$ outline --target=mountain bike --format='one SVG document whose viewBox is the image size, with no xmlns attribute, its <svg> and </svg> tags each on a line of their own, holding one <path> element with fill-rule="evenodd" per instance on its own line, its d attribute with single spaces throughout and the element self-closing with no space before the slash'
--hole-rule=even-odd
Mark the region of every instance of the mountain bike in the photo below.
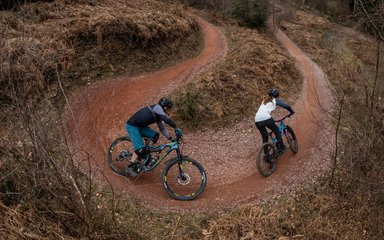
<svg viewBox="0 0 384 240">
<path fill-rule="evenodd" d="M 256 163 L 258 170 L 262 175 L 266 177 L 272 174 L 276 170 L 277 166 L 277 160 L 282 154 L 282 153 L 277 145 L 277 140 L 276 136 L 274 136 L 272 131 L 268 131 L 269 141 L 263 144 L 256 159 Z M 284 123 L 285 119 L 291 115 L 287 115 L 279 120 L 274 121 L 278 123 L 279 131 L 281 132 L 284 144 L 289 146 L 289 147 L 293 153 L 298 153 L 298 142 L 295 134 L 293 129 L 289 126 Z"/>
<path fill-rule="evenodd" d="M 207 181 L 207 175 L 202 165 L 197 161 L 185 155 L 181 154 L 182 135 L 181 131 L 176 134 L 176 140 L 156 146 L 150 145 L 152 139 L 144 138 L 145 146 L 147 150 L 147 153 L 139 163 L 131 163 L 130 161 L 134 151 L 129 137 L 125 135 L 114 140 L 110 146 L 108 152 L 108 162 L 112 170 L 118 174 L 124 176 L 136 177 L 140 174 L 153 171 L 162 161 L 166 159 L 169 154 L 174 151 L 176 152 L 176 157 L 171 158 L 165 162 L 162 174 L 162 180 L 163 186 L 168 194 L 170 194 L 174 199 L 181 200 L 191 200 L 196 198 L 204 191 Z M 134 170 L 135 174 L 133 175 L 127 174 L 133 171 L 127 171 L 128 166 Z"/>
</svg>

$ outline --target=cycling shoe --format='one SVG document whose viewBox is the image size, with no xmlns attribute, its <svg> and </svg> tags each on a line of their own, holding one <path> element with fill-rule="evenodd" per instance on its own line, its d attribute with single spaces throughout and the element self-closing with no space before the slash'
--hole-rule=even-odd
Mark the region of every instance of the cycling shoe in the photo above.
<svg viewBox="0 0 384 240">
<path fill-rule="evenodd" d="M 126 171 L 125 171 L 128 176 L 135 177 L 139 175 L 138 166 L 135 164 L 131 164 L 127 167 Z"/>
</svg>

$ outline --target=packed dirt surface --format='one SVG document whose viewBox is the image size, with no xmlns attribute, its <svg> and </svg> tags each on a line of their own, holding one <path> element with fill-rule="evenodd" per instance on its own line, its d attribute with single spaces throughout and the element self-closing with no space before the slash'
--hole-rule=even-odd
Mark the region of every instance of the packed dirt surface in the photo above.
<svg viewBox="0 0 384 240">
<path fill-rule="evenodd" d="M 207 187 L 199 198 L 185 202 L 172 199 L 164 190 L 161 181 L 162 163 L 153 172 L 144 174 L 134 180 L 116 174 L 108 167 L 106 150 L 115 138 L 125 135 L 125 122 L 132 113 L 143 106 L 157 102 L 159 98 L 190 79 L 226 56 L 227 47 L 224 35 L 218 28 L 200 19 L 199 21 L 204 35 L 205 47 L 199 56 L 161 71 L 133 78 L 129 76 L 106 80 L 80 89 L 73 94 L 65 113 L 66 129 L 69 141 L 73 147 L 72 152 L 79 161 L 89 161 L 92 173 L 101 183 L 113 186 L 114 191 L 138 200 L 148 208 L 159 210 L 183 212 L 215 211 L 220 209 L 231 208 L 240 204 L 264 201 L 296 188 L 304 183 L 311 183 L 321 172 L 329 167 L 330 160 L 330 147 L 332 143 L 332 135 L 327 129 L 327 117 L 324 111 L 330 111 L 332 99 L 326 77 L 320 69 L 281 31 L 276 32 L 276 37 L 296 60 L 303 74 L 304 82 L 301 95 L 292 107 L 297 113 L 286 122 L 295 130 L 299 144 L 299 151 L 296 155 L 288 151 L 278 160 L 278 168 L 274 174 L 266 178 L 259 174 L 256 167 L 256 152 L 260 149 L 261 139 L 252 119 L 237 124 L 218 131 L 209 131 L 190 133 L 185 133 L 185 142 L 182 153 L 199 161 L 207 171 Z M 259 106 L 255 106 L 255 112 Z"/>
</svg>

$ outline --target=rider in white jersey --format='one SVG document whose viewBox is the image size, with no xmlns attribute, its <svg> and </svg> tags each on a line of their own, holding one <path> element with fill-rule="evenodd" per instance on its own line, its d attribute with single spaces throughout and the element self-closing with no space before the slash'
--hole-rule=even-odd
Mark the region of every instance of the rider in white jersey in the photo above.
<svg viewBox="0 0 384 240">
<path fill-rule="evenodd" d="M 272 88 L 268 93 L 269 99 L 265 102 L 263 101 L 260 106 L 255 115 L 255 123 L 257 128 L 262 135 L 263 143 L 268 142 L 268 133 L 266 127 L 273 131 L 277 139 L 277 145 L 280 155 L 285 149 L 285 147 L 282 138 L 281 133 L 279 129 L 271 115 L 271 112 L 275 110 L 277 105 L 278 106 L 282 107 L 290 112 L 290 116 L 294 114 L 294 112 L 290 106 L 277 97 L 279 97 L 279 92 L 276 88 Z"/>
</svg>

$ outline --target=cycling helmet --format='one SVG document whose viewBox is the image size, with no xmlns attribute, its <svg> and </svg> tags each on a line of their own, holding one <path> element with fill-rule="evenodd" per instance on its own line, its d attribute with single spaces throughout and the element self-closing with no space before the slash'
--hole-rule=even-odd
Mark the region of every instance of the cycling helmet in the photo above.
<svg viewBox="0 0 384 240">
<path fill-rule="evenodd" d="M 164 108 L 171 109 L 173 106 L 172 100 L 171 102 L 168 98 L 164 97 L 163 97 L 159 100 L 159 104 L 164 110 Z"/>
<path fill-rule="evenodd" d="M 268 95 L 275 98 L 279 97 L 279 93 L 278 89 L 274 88 L 272 88 L 268 93 Z"/>
</svg>

